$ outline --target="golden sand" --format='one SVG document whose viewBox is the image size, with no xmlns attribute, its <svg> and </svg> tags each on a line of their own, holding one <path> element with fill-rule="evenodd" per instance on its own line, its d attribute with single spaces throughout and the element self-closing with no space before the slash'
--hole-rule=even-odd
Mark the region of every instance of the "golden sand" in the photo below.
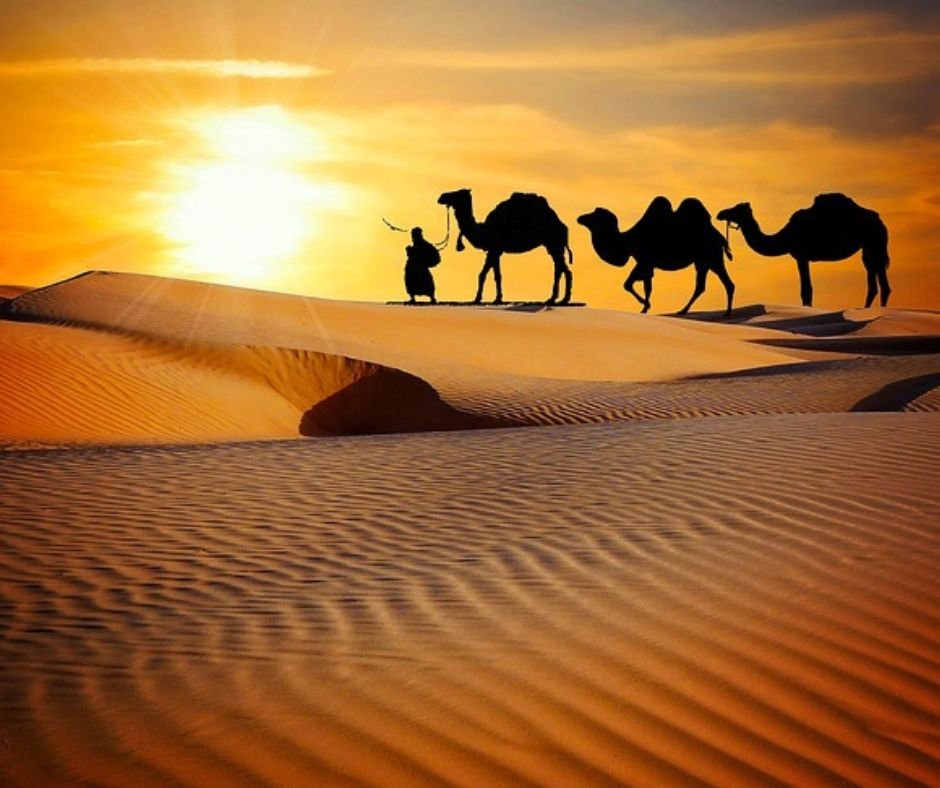
<svg viewBox="0 0 940 788">
<path fill-rule="evenodd" d="M 896 310 L 824 311 L 745 306 L 726 323 L 589 310 L 428 309 L 330 302 L 146 277 L 96 273 L 9 300 L 0 328 L 0 784 L 559 785 L 886 785 L 940 782 L 940 419 L 936 314 Z"/>
</svg>

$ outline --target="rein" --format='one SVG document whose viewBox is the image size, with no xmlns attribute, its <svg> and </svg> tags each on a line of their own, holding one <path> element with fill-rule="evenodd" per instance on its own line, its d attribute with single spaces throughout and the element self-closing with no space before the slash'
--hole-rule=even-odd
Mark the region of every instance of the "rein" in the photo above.
<svg viewBox="0 0 940 788">
<path fill-rule="evenodd" d="M 740 227 L 740 225 L 732 222 L 731 220 L 726 220 L 726 230 L 725 237 L 726 241 L 730 246 L 730 230 L 733 229 L 738 230 Z"/>
<path fill-rule="evenodd" d="M 740 228 L 740 224 L 735 223 L 730 220 L 726 220 L 726 231 L 725 235 L 726 245 L 730 251 L 730 229 L 739 230 Z"/>
<path fill-rule="evenodd" d="M 434 247 L 440 251 L 446 248 L 449 242 L 450 234 L 450 225 L 451 211 L 449 206 L 445 207 L 446 215 L 446 230 L 444 239 L 439 242 L 430 242 Z M 392 230 L 398 232 L 406 233 L 410 232 L 409 230 L 396 226 L 383 217 L 382 220 L 384 224 Z"/>
</svg>

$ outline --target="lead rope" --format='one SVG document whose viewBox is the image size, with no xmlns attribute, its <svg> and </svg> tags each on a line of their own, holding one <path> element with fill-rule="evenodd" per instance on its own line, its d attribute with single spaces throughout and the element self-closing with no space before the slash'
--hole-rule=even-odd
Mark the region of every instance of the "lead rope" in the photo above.
<svg viewBox="0 0 940 788">
<path fill-rule="evenodd" d="M 446 230 L 444 239 L 439 242 L 430 242 L 439 251 L 445 249 L 449 242 L 450 232 L 450 219 L 451 213 L 449 207 L 445 206 L 446 216 Z M 407 233 L 410 231 L 408 230 L 397 226 L 388 221 L 386 218 L 382 217 L 383 223 L 392 230 L 398 232 Z"/>
<path fill-rule="evenodd" d="M 726 231 L 725 238 L 727 250 L 729 255 L 729 259 L 731 259 L 730 235 L 730 231 L 733 223 L 730 219 L 726 221 Z M 734 223 L 733 229 L 737 230 L 740 228 L 740 224 Z"/>
<path fill-rule="evenodd" d="M 451 212 L 449 206 L 445 206 L 446 218 L 446 230 L 444 239 L 440 242 L 436 243 L 432 242 L 435 248 L 441 251 L 447 247 L 450 235 L 450 220 Z"/>
</svg>

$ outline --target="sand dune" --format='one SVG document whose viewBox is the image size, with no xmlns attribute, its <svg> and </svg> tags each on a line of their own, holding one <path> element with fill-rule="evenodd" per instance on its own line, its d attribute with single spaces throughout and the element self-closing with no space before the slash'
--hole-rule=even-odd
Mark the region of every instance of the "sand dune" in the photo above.
<svg viewBox="0 0 940 788">
<path fill-rule="evenodd" d="M 872 311 L 865 336 L 806 336 L 806 327 L 862 325 L 861 317 L 809 309 L 754 306 L 737 309 L 730 324 L 717 324 L 708 313 L 689 320 L 579 309 L 519 313 L 511 309 L 415 308 L 335 302 L 138 275 L 94 273 L 26 293 L 7 303 L 1 316 L 0 367 L 11 372 L 0 388 L 0 441 L 34 443 L 191 441 L 278 438 L 317 433 L 340 434 L 762 413 L 847 411 L 885 387 L 936 372 L 940 338 L 917 332 L 933 327 L 935 314 Z M 907 400 L 892 399 L 900 409 L 927 391 L 913 391 Z M 848 343 L 834 356 L 816 351 L 831 349 L 830 343 Z M 891 356 L 880 361 L 853 357 L 870 352 Z M 872 326 L 882 321 L 890 327 L 886 336 L 877 335 Z"/>
<path fill-rule="evenodd" d="M 752 417 L 342 439 L 319 451 L 302 442 L 5 453 L 0 458 L 5 527 L 0 532 L 0 580 L 7 605 L 0 642 L 0 693 L 4 702 L 0 771 L 10 783 L 186 784 L 512 784 L 803 785 L 936 783 L 940 778 L 940 577 L 938 461 L 940 422 L 932 413 Z"/>
<path fill-rule="evenodd" d="M 10 285 L 0 285 L 0 302 L 15 298 L 27 292 L 32 289 L 24 286 Z"/>
<path fill-rule="evenodd" d="M 656 380 L 790 362 L 794 357 L 782 351 L 756 347 L 732 338 L 707 336 L 676 320 L 600 310 L 558 309 L 533 313 L 502 309 L 473 309 L 453 307 L 426 309 L 324 300 L 148 276 L 95 272 L 27 294 L 6 306 L 12 316 L 190 342 L 300 348 L 342 355 L 400 368 L 425 378 L 443 365 L 455 365 L 480 371 L 565 379 Z"/>
<path fill-rule="evenodd" d="M 335 302 L 134 275 L 96 273 L 14 296 L 0 307 L 0 785 L 664 785 L 940 785 L 940 359 L 937 314 L 890 309 L 831 311 L 761 305 L 682 319 L 582 309 L 421 308 Z"/>
<path fill-rule="evenodd" d="M 0 324 L 0 367 L 5 373 L 0 399 L 0 441 L 33 443 L 134 442 L 237 440 L 308 435 L 376 433 L 496 426 L 501 422 L 491 417 L 459 413 L 442 401 L 429 385 L 408 373 L 353 359 L 310 351 L 241 346 L 225 347 L 167 341 L 107 331 L 17 322 Z"/>
</svg>

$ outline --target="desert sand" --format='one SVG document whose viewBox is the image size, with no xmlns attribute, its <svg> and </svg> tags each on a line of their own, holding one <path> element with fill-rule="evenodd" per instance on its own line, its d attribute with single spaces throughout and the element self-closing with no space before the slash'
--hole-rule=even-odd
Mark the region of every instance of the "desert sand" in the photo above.
<svg viewBox="0 0 940 788">
<path fill-rule="evenodd" d="M 940 314 L 896 309 L 844 310 L 758 305 L 685 319 L 585 308 L 410 307 L 328 301 L 147 276 L 94 272 L 49 287 L 0 291 L 0 783 L 135 785 L 769 785 L 940 784 Z"/>
</svg>

